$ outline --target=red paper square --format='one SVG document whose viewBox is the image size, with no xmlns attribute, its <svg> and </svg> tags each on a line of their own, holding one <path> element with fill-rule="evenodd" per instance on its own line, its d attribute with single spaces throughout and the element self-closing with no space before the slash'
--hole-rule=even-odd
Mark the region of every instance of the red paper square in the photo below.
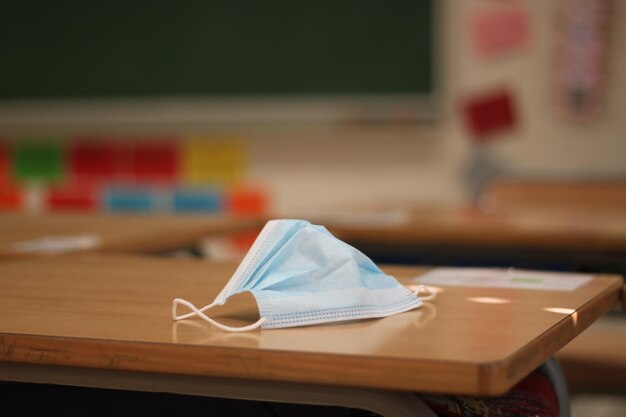
<svg viewBox="0 0 626 417">
<path fill-rule="evenodd" d="M 106 143 L 106 139 L 100 139 L 74 143 L 69 152 L 69 166 L 73 178 L 82 182 L 87 181 L 98 181 L 109 180 L 130 179 L 132 175 L 132 147 L 128 145 Z"/>
<path fill-rule="evenodd" d="M 133 156 L 132 160 L 134 176 L 137 181 L 144 182 L 173 182 L 177 179 L 179 170 L 179 156 L 178 147 L 170 143 L 151 143 L 147 141 L 144 143 L 137 143 L 133 151 Z"/>
<path fill-rule="evenodd" d="M 99 189 L 90 184 L 73 184 L 62 187 L 49 190 L 46 197 L 46 206 L 49 211 L 96 211 L 99 206 Z"/>
<path fill-rule="evenodd" d="M 512 130 L 516 127 L 517 119 L 512 96 L 507 90 L 502 90 L 467 99 L 463 104 L 462 109 L 463 115 L 468 129 L 473 138 L 478 141 L 483 141 L 493 137 L 494 134 L 500 133 Z"/>
</svg>

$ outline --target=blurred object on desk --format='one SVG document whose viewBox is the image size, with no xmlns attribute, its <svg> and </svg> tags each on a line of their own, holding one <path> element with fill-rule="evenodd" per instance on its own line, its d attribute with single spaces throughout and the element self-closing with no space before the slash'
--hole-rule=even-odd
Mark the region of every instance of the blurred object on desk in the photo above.
<svg viewBox="0 0 626 417">
<path fill-rule="evenodd" d="M 215 215 L 189 216 L 165 216 L 70 214 L 57 214 L 37 215 L 1 213 L 0 218 L 0 258 L 9 258 L 36 255 L 40 254 L 37 248 L 43 248 L 42 252 L 49 253 L 70 252 L 84 250 L 93 250 L 105 252 L 159 253 L 179 249 L 194 249 L 205 237 L 250 231 L 255 232 L 262 225 L 262 221 L 255 217 Z M 83 243 L 87 235 L 90 239 L 87 247 Z M 79 243 L 71 247 L 72 238 Z M 56 250 L 55 244 L 62 250 Z"/>
</svg>

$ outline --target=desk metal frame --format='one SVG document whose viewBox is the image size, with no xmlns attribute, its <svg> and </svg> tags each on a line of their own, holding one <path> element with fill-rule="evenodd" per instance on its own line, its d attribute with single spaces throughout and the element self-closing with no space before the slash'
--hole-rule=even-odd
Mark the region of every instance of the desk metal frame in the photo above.
<svg viewBox="0 0 626 417">
<path fill-rule="evenodd" d="M 52 384 L 96 388 L 151 392 L 158 392 L 237 399 L 302 404 L 337 406 L 367 410 L 384 417 L 437 417 L 416 395 L 409 392 L 398 392 L 381 390 L 349 388 L 308 384 L 301 384 L 239 379 L 125 371 L 4 362 L 0 362 L 0 379 L 5 381 Z"/>
</svg>

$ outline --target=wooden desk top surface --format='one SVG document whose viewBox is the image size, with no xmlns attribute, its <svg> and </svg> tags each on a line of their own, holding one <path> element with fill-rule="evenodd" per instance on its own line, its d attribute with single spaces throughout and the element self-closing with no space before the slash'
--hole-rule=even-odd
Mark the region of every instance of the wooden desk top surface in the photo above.
<svg viewBox="0 0 626 417">
<path fill-rule="evenodd" d="M 191 216 L 127 215 L 54 214 L 44 215 L 13 214 L 1 213 L 0 218 L 0 257 L 12 257 L 28 255 L 33 253 L 18 253 L 15 248 L 17 243 L 49 237 L 56 237 L 93 235 L 99 239 L 99 243 L 95 250 L 109 252 L 157 252 L 194 246 L 204 237 L 215 234 L 251 230 L 259 227 L 263 224 L 257 220 L 224 216 L 198 215 Z"/>
<path fill-rule="evenodd" d="M 567 210 L 562 208 L 554 209 L 539 208 L 525 209 L 495 214 L 488 214 L 471 207 L 414 207 L 397 211 L 403 216 L 396 216 L 398 221 L 388 224 L 361 224 L 344 222 L 333 222 L 331 215 L 324 223 L 337 237 L 352 243 L 400 244 L 431 245 L 435 244 L 469 246 L 526 247 L 538 249 L 569 249 L 626 252 L 626 211 L 601 208 L 584 207 Z"/>
<path fill-rule="evenodd" d="M 210 263 L 206 261 L 151 258 L 127 255 L 82 254 L 0 262 L 0 360 L 14 362 L 295 382 L 400 390 L 494 395 L 503 393 L 611 308 L 619 299 L 623 281 L 618 276 L 597 276 L 590 282 L 571 292 L 445 287 L 436 299 L 413 311 L 386 318 L 298 328 L 263 330 L 234 334 L 220 331 L 197 319 L 175 322 L 171 320 L 171 302 L 174 297 L 182 297 L 198 305 L 211 302 L 235 270 L 235 263 Z M 215 316 L 229 325 L 248 323 L 256 318 L 256 305 L 251 297 L 230 300 Z M 387 271 L 405 282 L 425 270 L 416 268 L 388 267 Z M 477 302 L 475 297 L 491 297 L 508 301 L 502 305 Z"/>
</svg>

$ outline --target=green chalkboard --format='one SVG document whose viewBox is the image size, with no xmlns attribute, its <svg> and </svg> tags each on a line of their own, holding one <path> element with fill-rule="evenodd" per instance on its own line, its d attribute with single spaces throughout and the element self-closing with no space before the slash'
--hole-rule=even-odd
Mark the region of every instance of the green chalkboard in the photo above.
<svg viewBox="0 0 626 417">
<path fill-rule="evenodd" d="M 0 100 L 43 98 L 257 95 L 328 94 L 431 94 L 433 87 L 433 0 L 186 0 L 32 1 L 0 1 Z"/>
</svg>

